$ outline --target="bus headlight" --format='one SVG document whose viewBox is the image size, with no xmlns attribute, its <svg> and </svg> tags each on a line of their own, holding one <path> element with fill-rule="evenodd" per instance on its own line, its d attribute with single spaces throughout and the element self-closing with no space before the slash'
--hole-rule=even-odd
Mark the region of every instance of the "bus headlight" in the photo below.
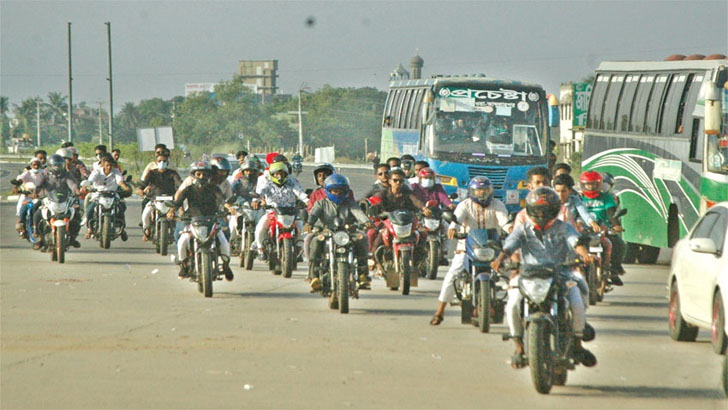
<svg viewBox="0 0 728 410">
<path fill-rule="evenodd" d="M 442 185 L 453 186 L 457 187 L 457 179 L 453 177 L 444 175 L 439 175 L 439 174 L 435 177 L 439 178 L 440 182 Z"/>
</svg>

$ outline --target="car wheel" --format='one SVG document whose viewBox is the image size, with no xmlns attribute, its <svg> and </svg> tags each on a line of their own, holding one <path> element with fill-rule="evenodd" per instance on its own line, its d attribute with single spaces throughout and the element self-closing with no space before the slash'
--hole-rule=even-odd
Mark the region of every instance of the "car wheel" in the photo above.
<svg viewBox="0 0 728 410">
<path fill-rule="evenodd" d="M 670 335 L 673 340 L 680 341 L 695 341 L 699 328 L 690 326 L 682 317 L 680 300 L 677 281 L 673 280 L 670 289 L 669 316 L 669 325 Z"/>
<path fill-rule="evenodd" d="M 724 354 L 728 345 L 728 338 L 725 331 L 725 319 L 723 302 L 720 291 L 716 291 L 714 298 L 711 326 L 711 338 L 713 349 L 717 354 Z"/>
</svg>

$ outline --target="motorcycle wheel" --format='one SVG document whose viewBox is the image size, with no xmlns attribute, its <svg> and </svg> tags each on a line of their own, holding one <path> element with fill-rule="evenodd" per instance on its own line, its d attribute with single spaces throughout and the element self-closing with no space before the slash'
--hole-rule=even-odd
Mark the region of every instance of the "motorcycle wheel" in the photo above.
<svg viewBox="0 0 728 410">
<path fill-rule="evenodd" d="M 410 291 L 410 283 L 412 272 L 411 254 L 408 252 L 403 252 L 401 255 L 401 268 L 400 283 L 401 287 L 402 295 L 408 295 Z"/>
<path fill-rule="evenodd" d="M 203 252 L 201 255 L 201 269 L 202 273 L 201 278 L 203 290 L 204 297 L 212 297 L 213 293 L 212 286 L 212 265 L 211 254 L 207 252 Z"/>
<path fill-rule="evenodd" d="M 602 302 L 604 298 L 604 294 L 606 293 L 607 285 L 607 279 L 604 273 L 604 269 L 600 266 L 595 269 L 596 274 L 597 284 L 597 290 L 596 294 L 597 302 Z"/>
<path fill-rule="evenodd" d="M 111 219 L 108 215 L 103 215 L 101 221 L 101 244 L 102 248 L 106 249 L 110 249 L 111 235 Z"/>
<path fill-rule="evenodd" d="M 42 235 L 44 239 L 44 244 L 47 246 L 50 253 L 51 261 L 55 262 L 58 261 L 58 257 L 57 248 L 54 243 L 55 239 L 52 232 L 49 227 L 48 233 Z"/>
<path fill-rule="evenodd" d="M 436 279 L 438 271 L 439 263 L 441 254 L 441 250 L 440 243 L 436 241 L 429 241 L 429 249 L 427 263 L 427 278 L 432 280 Z"/>
<path fill-rule="evenodd" d="M 530 322 L 528 329 L 528 361 L 530 369 L 532 381 L 537 391 L 542 394 L 549 394 L 554 382 L 553 373 L 551 338 L 549 326 L 545 320 L 535 320 Z"/>
<path fill-rule="evenodd" d="M 338 308 L 340 313 L 344 314 L 348 313 L 349 309 L 348 298 L 349 294 L 349 290 L 348 279 L 349 278 L 348 265 L 344 262 L 341 261 L 337 263 L 337 276 L 338 274 L 337 283 L 337 291 L 339 304 Z"/>
<path fill-rule="evenodd" d="M 600 281 L 598 279 L 598 275 L 597 268 L 594 264 L 590 264 L 586 269 L 587 281 L 589 289 L 588 300 L 589 305 L 595 305 L 598 300 L 598 292 L 601 285 Z"/>
<path fill-rule="evenodd" d="M 59 227 L 56 231 L 56 236 L 55 240 L 57 259 L 59 263 L 65 263 L 65 256 L 66 236 L 65 227 Z"/>
<path fill-rule="evenodd" d="M 490 328 L 490 319 L 491 297 L 491 293 L 490 282 L 480 281 L 479 284 L 477 305 L 478 311 L 478 327 L 481 333 L 488 333 Z"/>
<path fill-rule="evenodd" d="M 243 254 L 245 259 L 244 266 L 245 270 L 252 270 L 254 262 L 255 254 L 251 249 L 251 247 L 254 241 L 254 232 L 249 231 L 246 236 L 244 248 L 245 250 Z"/>
<path fill-rule="evenodd" d="M 290 278 L 292 275 L 294 261 L 293 244 L 292 239 L 285 238 L 282 240 L 281 251 L 281 269 L 285 278 Z"/>
<path fill-rule="evenodd" d="M 563 368 L 555 369 L 554 372 L 554 385 L 561 386 L 565 385 L 568 377 L 568 371 L 567 369 L 562 367 Z"/>
<path fill-rule="evenodd" d="M 159 239 L 158 237 L 159 244 L 159 248 L 161 256 L 166 256 L 168 253 L 168 244 L 169 246 L 168 240 L 169 230 L 168 223 L 166 219 L 162 219 L 159 224 Z"/>
<path fill-rule="evenodd" d="M 26 232 L 28 237 L 28 241 L 32 244 L 34 244 L 41 240 L 40 239 L 40 238 L 34 236 L 35 230 L 34 225 L 32 221 L 32 216 L 28 214 L 26 218 Z"/>
</svg>

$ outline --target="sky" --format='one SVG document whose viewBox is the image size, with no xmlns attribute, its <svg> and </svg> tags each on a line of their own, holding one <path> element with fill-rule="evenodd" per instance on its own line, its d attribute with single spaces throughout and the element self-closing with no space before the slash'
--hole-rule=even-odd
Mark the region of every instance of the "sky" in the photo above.
<svg viewBox="0 0 728 410">
<path fill-rule="evenodd" d="M 672 54 L 728 54 L 728 1 L 480 1 L 389 1 L 265 2 L 241 1 L 14 1 L 0 0 L 0 95 L 9 97 L 11 105 L 36 95 L 46 98 L 49 92 L 68 93 L 67 23 L 72 22 L 73 100 L 95 106 L 100 100 L 108 107 L 107 21 L 111 23 L 114 105 L 116 113 L 124 103 L 159 97 L 165 99 L 184 94 L 184 83 L 231 80 L 241 59 L 279 59 L 279 93 L 294 94 L 303 83 L 314 90 L 326 84 L 336 87 L 374 87 L 386 91 L 390 72 L 400 63 L 409 70 L 409 60 L 418 53 L 424 61 L 423 75 L 484 73 L 488 76 L 542 84 L 547 92 L 558 94 L 558 87 L 562 82 L 578 81 L 592 74 L 602 60 L 661 60 Z"/>
</svg>

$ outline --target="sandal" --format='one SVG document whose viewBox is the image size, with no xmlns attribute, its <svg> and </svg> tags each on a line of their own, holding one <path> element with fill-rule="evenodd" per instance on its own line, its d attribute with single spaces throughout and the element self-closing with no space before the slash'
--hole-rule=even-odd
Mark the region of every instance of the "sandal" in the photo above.
<svg viewBox="0 0 728 410">
<path fill-rule="evenodd" d="M 528 365 L 527 364 L 527 360 L 524 354 L 516 352 L 511 357 L 511 366 L 515 369 L 519 369 L 523 368 Z"/>
<path fill-rule="evenodd" d="M 436 326 L 440 324 L 444 319 L 444 317 L 440 315 L 434 315 L 431 320 L 430 323 L 430 325 Z"/>
</svg>

